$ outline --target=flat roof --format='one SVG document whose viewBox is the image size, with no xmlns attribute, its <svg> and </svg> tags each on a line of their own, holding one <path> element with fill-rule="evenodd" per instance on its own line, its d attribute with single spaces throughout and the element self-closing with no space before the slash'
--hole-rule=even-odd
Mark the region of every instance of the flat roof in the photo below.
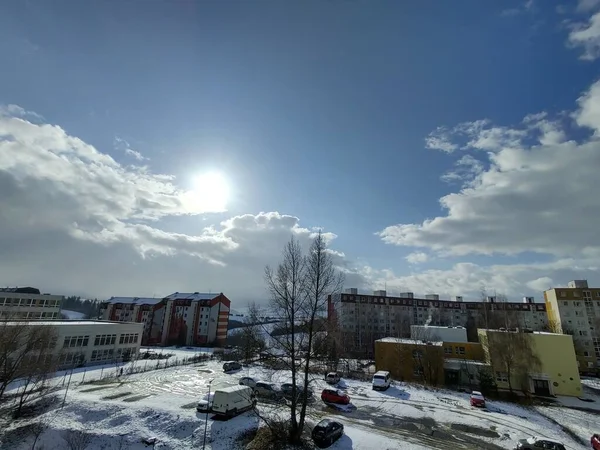
<svg viewBox="0 0 600 450">
<path fill-rule="evenodd" d="M 401 343 L 405 344 L 424 345 L 442 346 L 444 342 L 438 341 L 428 341 L 424 342 L 420 340 L 410 339 L 406 338 L 402 338 L 386 337 L 375 341 L 377 342 L 390 343 Z"/>
<path fill-rule="evenodd" d="M 50 320 L 46 321 L 16 321 L 6 322 L 6 325 L 30 325 L 49 326 L 72 325 L 70 326 L 79 325 L 113 325 L 126 324 L 139 323 L 137 322 L 124 322 L 110 321 L 88 320 Z"/>
</svg>

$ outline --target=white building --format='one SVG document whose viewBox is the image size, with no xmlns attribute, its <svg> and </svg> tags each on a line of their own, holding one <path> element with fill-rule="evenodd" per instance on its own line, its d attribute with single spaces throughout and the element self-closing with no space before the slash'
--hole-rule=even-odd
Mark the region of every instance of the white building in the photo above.
<svg viewBox="0 0 600 450">
<path fill-rule="evenodd" d="M 49 345 L 49 354 L 59 359 L 59 366 L 63 368 L 124 361 L 135 356 L 139 351 L 143 329 L 143 324 L 130 322 L 113 322 L 88 320 L 80 321 L 72 320 L 66 321 L 58 320 L 29 322 L 19 321 L 7 322 L 2 326 L 20 326 L 36 327 L 47 326 L 56 330 L 55 338 Z"/>
<path fill-rule="evenodd" d="M 22 320 L 41 319 L 48 320 L 60 318 L 60 312 L 63 296 L 59 295 L 41 294 L 38 288 L 24 287 L 17 287 L 15 288 L 0 288 L 0 320 Z"/>
</svg>

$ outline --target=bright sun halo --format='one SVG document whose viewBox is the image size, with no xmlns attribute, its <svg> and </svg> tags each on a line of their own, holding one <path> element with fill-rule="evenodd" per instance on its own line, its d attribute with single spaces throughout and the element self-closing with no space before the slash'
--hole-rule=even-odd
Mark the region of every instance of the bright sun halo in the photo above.
<svg viewBox="0 0 600 450">
<path fill-rule="evenodd" d="M 194 178 L 193 187 L 191 194 L 195 203 L 203 210 L 212 212 L 225 211 L 229 200 L 229 185 L 227 180 L 220 172 L 208 172 L 198 175 Z"/>
</svg>

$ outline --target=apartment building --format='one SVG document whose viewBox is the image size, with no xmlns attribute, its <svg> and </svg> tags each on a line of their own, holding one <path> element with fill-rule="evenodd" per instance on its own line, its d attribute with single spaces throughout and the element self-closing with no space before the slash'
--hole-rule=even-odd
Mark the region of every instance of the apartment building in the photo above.
<svg viewBox="0 0 600 450">
<path fill-rule="evenodd" d="M 38 319 L 49 320 L 60 319 L 60 313 L 63 296 L 59 295 L 42 294 L 39 289 L 30 287 L 16 287 L 14 288 L 0 288 L 0 320 L 27 320 Z"/>
<path fill-rule="evenodd" d="M 189 345 L 224 344 L 226 340 L 230 308 L 230 301 L 223 293 L 181 293 L 177 292 L 162 298 L 114 297 L 102 303 L 100 310 L 102 318 L 106 320 L 139 322 L 144 324 L 143 337 L 142 341 L 143 345 Z"/>
<path fill-rule="evenodd" d="M 141 341 L 142 345 L 159 345 L 162 341 L 162 330 L 166 306 L 166 300 L 159 298 L 127 297 L 112 297 L 108 301 L 104 302 L 100 305 L 100 316 L 102 320 L 122 322 L 134 322 L 143 324 L 142 338 Z"/>
<path fill-rule="evenodd" d="M 71 320 L 52 320 L 50 321 L 34 321 L 30 322 L 20 321 L 5 322 L 2 326 L 11 327 L 21 327 L 26 326 L 31 329 L 35 327 L 52 327 L 52 338 L 47 347 L 42 350 L 44 357 L 58 358 L 59 368 L 66 368 L 125 361 L 135 357 L 139 351 L 140 347 L 143 324 L 128 322 L 114 322 L 90 320 L 81 321 Z M 33 355 L 25 355 L 29 358 Z"/>
<path fill-rule="evenodd" d="M 409 337 L 411 325 L 461 326 L 466 328 L 470 341 L 477 341 L 477 328 L 519 328 L 543 331 L 548 329 L 548 320 L 545 303 L 535 303 L 534 297 L 526 297 L 520 302 L 503 302 L 492 296 L 481 302 L 464 302 L 462 297 L 455 297 L 451 300 L 440 299 L 439 295 L 433 294 L 420 298 L 414 298 L 414 294 L 410 292 L 402 293 L 398 296 L 388 296 L 385 290 L 375 291 L 372 295 L 360 294 L 353 287 L 340 294 L 328 296 L 328 319 L 337 321 L 347 346 L 346 351 L 363 352 L 367 355 L 372 354 L 374 341 L 386 337 Z"/>
<path fill-rule="evenodd" d="M 576 353 L 579 370 L 584 373 L 596 374 L 600 372 L 600 288 L 589 288 L 587 280 L 573 280 L 568 283 L 567 287 L 550 289 L 543 292 L 550 326 L 553 331 L 572 335 Z"/>
</svg>

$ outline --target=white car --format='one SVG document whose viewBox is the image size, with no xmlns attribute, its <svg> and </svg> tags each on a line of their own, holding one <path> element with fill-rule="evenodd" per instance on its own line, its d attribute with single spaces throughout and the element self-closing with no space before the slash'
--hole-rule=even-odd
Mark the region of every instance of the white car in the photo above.
<svg viewBox="0 0 600 450">
<path fill-rule="evenodd" d="M 390 387 L 391 383 L 391 377 L 389 371 L 377 371 L 373 376 L 372 382 L 372 386 L 373 390 L 386 390 Z"/>
<path fill-rule="evenodd" d="M 255 388 L 256 386 L 257 380 L 251 377 L 241 377 L 239 381 L 239 385 L 250 386 L 248 387 Z"/>
<path fill-rule="evenodd" d="M 198 403 L 197 407 L 197 411 L 202 413 L 211 412 L 213 403 L 214 395 L 214 393 L 211 393 L 209 397 L 209 394 L 205 394 L 203 397 Z"/>
<path fill-rule="evenodd" d="M 329 372 L 325 377 L 325 379 L 326 383 L 334 385 L 335 384 L 339 383 L 341 379 L 339 374 L 335 372 Z"/>
</svg>

